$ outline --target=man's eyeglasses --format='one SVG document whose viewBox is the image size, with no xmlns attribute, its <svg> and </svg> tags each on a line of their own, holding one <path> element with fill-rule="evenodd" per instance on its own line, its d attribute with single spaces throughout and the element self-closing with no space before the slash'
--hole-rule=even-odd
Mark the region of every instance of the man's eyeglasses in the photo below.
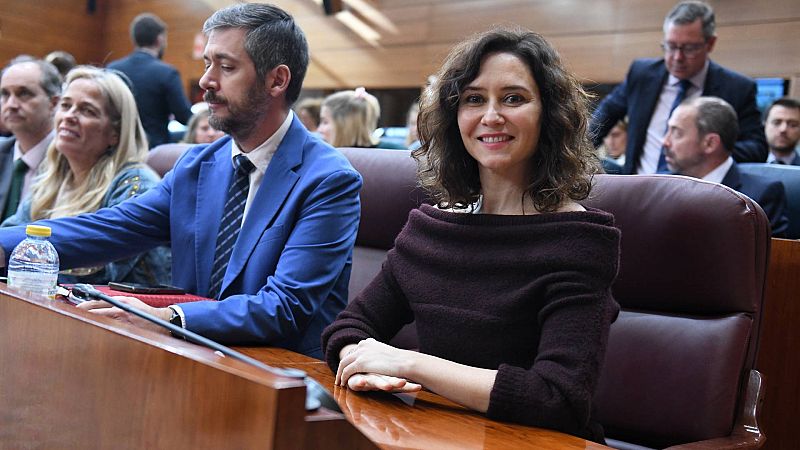
<svg viewBox="0 0 800 450">
<path fill-rule="evenodd" d="M 693 57 L 698 55 L 705 47 L 706 43 L 697 43 L 691 44 L 677 45 L 673 43 L 667 42 L 662 42 L 660 45 L 665 53 L 675 53 L 680 51 L 687 57 Z"/>
</svg>

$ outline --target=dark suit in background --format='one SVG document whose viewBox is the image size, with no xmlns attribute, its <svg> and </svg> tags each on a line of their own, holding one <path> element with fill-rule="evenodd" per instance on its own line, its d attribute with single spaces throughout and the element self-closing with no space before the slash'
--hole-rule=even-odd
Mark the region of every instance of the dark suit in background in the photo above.
<svg viewBox="0 0 800 450">
<path fill-rule="evenodd" d="M 151 148 L 157 145 L 170 142 L 169 132 L 167 126 L 170 119 L 170 113 L 174 115 L 176 120 L 185 124 L 191 116 L 190 104 L 183 89 L 179 73 L 175 68 L 145 51 L 137 50 L 127 56 L 108 64 L 108 68 L 118 70 L 126 74 L 130 79 L 134 86 L 133 90 L 141 120 Z"/>
<path fill-rule="evenodd" d="M 590 126 L 594 146 L 600 146 L 603 138 L 618 121 L 628 116 L 626 159 L 622 174 L 631 174 L 635 172 L 644 148 L 648 128 L 664 84 L 669 75 L 663 59 L 639 59 L 632 63 L 625 81 L 619 85 L 602 101 L 593 114 Z M 710 61 L 702 95 L 719 97 L 731 104 L 737 113 L 740 132 L 732 154 L 736 162 L 765 162 L 768 154 L 768 149 L 755 99 L 756 86 L 753 80 Z"/>
<path fill-rule="evenodd" d="M 722 184 L 746 195 L 758 203 L 768 216 L 771 225 L 773 237 L 783 237 L 788 228 L 788 219 L 785 214 L 786 206 L 786 199 L 785 190 L 781 182 L 756 175 L 740 172 L 734 163 L 723 178 Z"/>
<path fill-rule="evenodd" d="M 0 138 L 0 219 L 2 219 L 3 213 L 2 209 L 4 209 L 6 204 L 7 198 L 10 188 L 12 179 L 14 147 L 16 140 L 13 136 L 9 138 Z"/>
</svg>

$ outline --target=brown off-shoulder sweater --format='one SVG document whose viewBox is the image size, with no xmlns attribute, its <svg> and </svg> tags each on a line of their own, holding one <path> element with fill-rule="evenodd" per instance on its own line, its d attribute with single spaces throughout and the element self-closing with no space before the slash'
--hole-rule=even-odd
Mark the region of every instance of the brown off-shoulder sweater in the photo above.
<svg viewBox="0 0 800 450">
<path fill-rule="evenodd" d="M 508 216 L 447 212 L 425 205 L 412 212 L 379 274 L 321 335 L 328 365 L 335 371 L 339 362 L 339 351 L 346 345 L 371 337 L 387 343 L 404 324 L 415 321 L 421 352 L 471 366 L 498 370 L 486 415 L 492 418 L 554 429 L 603 443 L 602 427 L 592 420 L 592 400 L 604 356 L 609 327 L 620 309 L 609 291 L 618 269 L 620 233 L 609 214 L 601 211 L 551 213 L 529 216 Z"/>
</svg>

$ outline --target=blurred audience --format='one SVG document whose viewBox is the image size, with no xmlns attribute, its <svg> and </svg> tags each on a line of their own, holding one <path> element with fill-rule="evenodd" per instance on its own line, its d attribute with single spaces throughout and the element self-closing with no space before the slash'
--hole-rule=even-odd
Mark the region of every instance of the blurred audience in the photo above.
<svg viewBox="0 0 800 450">
<path fill-rule="evenodd" d="M 625 163 L 625 152 L 627 141 L 627 122 L 623 119 L 618 122 L 609 132 L 603 140 L 603 144 L 600 148 L 601 152 L 603 168 L 606 173 L 613 174 L 621 174 Z"/>
<path fill-rule="evenodd" d="M 160 144 L 170 142 L 170 134 L 168 128 L 171 113 L 180 124 L 186 124 L 191 116 L 190 103 L 186 96 L 178 71 L 172 66 L 161 61 L 167 44 L 167 26 L 161 19 L 151 13 L 142 13 L 132 20 L 130 31 L 135 50 L 124 58 L 111 62 L 108 67 L 123 72 L 131 80 L 138 110 L 150 146 L 154 147 Z"/>
<path fill-rule="evenodd" d="M 714 12 L 708 4 L 700 1 L 682 1 L 667 14 L 663 25 L 664 37 L 662 44 L 664 58 L 634 60 L 624 81 L 605 97 L 593 114 L 590 127 L 595 147 L 599 146 L 603 139 L 618 121 L 628 116 L 628 135 L 624 174 L 666 172 L 667 168 L 662 148 L 668 120 L 673 109 L 684 99 L 697 97 L 702 94 L 720 97 L 736 107 L 739 132 L 732 150 L 734 160 L 741 162 L 765 162 L 768 151 L 755 99 L 756 87 L 754 80 L 718 65 L 708 58 L 716 42 Z"/>
<path fill-rule="evenodd" d="M 675 110 L 669 120 L 669 128 L 664 140 L 666 160 L 670 170 L 675 173 L 689 176 L 725 185 L 746 195 L 758 203 L 769 217 L 773 236 L 782 237 L 788 228 L 788 220 L 785 215 L 786 199 L 784 187 L 779 181 L 775 181 L 759 176 L 740 172 L 731 155 L 739 132 L 736 113 L 732 106 L 722 99 L 715 97 L 699 97 L 682 102 Z"/>
<path fill-rule="evenodd" d="M 46 55 L 44 59 L 55 66 L 61 75 L 61 76 L 65 78 L 68 72 L 77 65 L 76 61 L 73 55 L 65 51 L 57 50 Z"/>
<path fill-rule="evenodd" d="M 210 112 L 207 105 L 201 107 L 200 106 L 189 121 L 185 134 L 181 142 L 193 144 L 205 144 L 213 142 L 224 135 L 224 132 L 216 129 L 209 122 Z"/>
<path fill-rule="evenodd" d="M 417 120 L 419 112 L 419 104 L 416 100 L 411 106 L 407 114 L 407 120 L 406 124 L 408 131 L 406 139 L 406 147 L 410 150 L 415 150 L 421 147 L 418 136 L 417 125 Z"/>
<path fill-rule="evenodd" d="M 294 109 L 298 117 L 309 132 L 316 132 L 320 122 L 320 111 L 323 100 L 323 98 L 304 98 L 295 105 Z"/>
<path fill-rule="evenodd" d="M 377 99 L 362 87 L 356 89 L 337 92 L 325 98 L 321 105 L 320 116 L 320 122 L 317 130 L 322 138 L 331 145 L 335 147 L 377 147 L 379 140 L 373 137 L 373 133 L 377 127 L 380 111 L 380 107 Z"/>
<path fill-rule="evenodd" d="M 61 93 L 62 79 L 55 67 L 50 63 L 27 56 L 22 56 L 12 60 L 0 74 L 0 114 L 3 124 L 14 136 L 0 139 L 0 221 L 14 214 L 17 210 L 19 203 L 29 195 L 34 178 L 53 138 L 53 114 Z"/>
<path fill-rule="evenodd" d="M 800 101 L 794 98 L 784 97 L 773 102 L 766 111 L 765 132 L 770 151 L 767 162 L 791 165 L 800 165 L 800 157 L 795 150 L 800 139 Z"/>
<path fill-rule="evenodd" d="M 154 187 L 159 181 L 158 176 L 143 163 L 148 151 L 146 138 L 139 119 L 134 98 L 126 83 L 115 72 L 79 65 L 68 74 L 65 90 L 56 108 L 54 124 L 57 134 L 48 148 L 43 170 L 36 178 L 29 197 L 23 201 L 15 214 L 4 221 L 1 226 L 21 225 L 37 220 L 73 216 L 115 205 Z M 170 253 L 166 248 L 160 247 L 142 254 L 102 266 L 74 269 L 60 273 L 59 281 L 63 283 L 83 282 L 101 284 L 111 281 L 124 281 L 151 284 L 170 283 Z"/>
</svg>

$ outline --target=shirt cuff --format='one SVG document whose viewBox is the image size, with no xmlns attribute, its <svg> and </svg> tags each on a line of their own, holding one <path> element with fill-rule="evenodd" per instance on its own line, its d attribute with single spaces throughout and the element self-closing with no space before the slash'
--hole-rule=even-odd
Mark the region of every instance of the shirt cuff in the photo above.
<svg viewBox="0 0 800 450">
<path fill-rule="evenodd" d="M 172 309 L 180 318 L 182 328 L 186 329 L 186 322 L 185 315 L 181 307 L 177 305 L 171 305 L 167 307 L 171 309 Z"/>
</svg>

